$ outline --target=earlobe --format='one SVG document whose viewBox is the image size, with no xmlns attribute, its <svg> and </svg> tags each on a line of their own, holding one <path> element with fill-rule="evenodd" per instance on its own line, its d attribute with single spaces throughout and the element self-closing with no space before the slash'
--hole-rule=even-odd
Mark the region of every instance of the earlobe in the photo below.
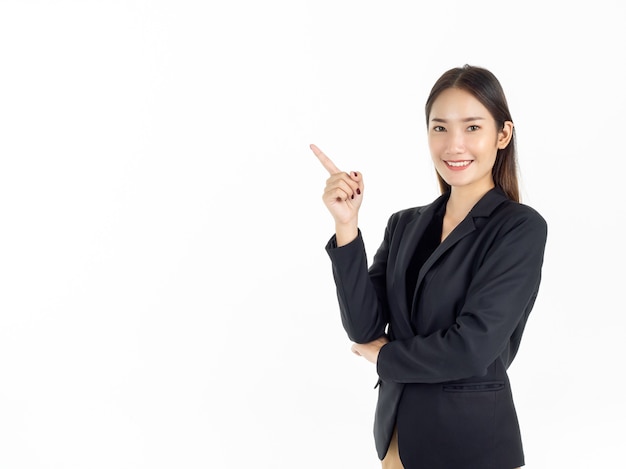
<svg viewBox="0 0 626 469">
<path fill-rule="evenodd" d="M 499 133 L 498 142 L 498 149 L 502 149 L 506 148 L 510 141 L 513 135 L 513 131 L 514 127 L 512 121 L 505 121 L 502 129 Z"/>
</svg>

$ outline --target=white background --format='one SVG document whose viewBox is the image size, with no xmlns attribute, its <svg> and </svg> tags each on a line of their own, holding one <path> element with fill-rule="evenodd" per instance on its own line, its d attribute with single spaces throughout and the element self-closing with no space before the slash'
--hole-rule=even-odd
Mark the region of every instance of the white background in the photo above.
<svg viewBox="0 0 626 469">
<path fill-rule="evenodd" d="M 510 370 L 529 468 L 613 468 L 623 463 L 624 287 L 623 217 L 626 8 L 622 1 L 528 2 L 302 1 L 1 1 L 0 6 L 0 468 L 378 468 L 372 434 L 376 376 L 373 366 L 349 352 L 350 343 L 341 327 L 329 260 L 323 248 L 334 226 L 320 199 L 326 174 L 307 146 L 316 142 L 343 169 L 363 171 L 367 189 L 360 222 L 370 257 L 380 243 L 388 216 L 396 210 L 430 202 L 439 194 L 427 147 L 423 106 L 430 88 L 443 71 L 467 63 L 490 68 L 504 85 L 516 125 L 524 201 L 538 210 L 550 224 L 543 283 L 517 358 Z"/>
</svg>

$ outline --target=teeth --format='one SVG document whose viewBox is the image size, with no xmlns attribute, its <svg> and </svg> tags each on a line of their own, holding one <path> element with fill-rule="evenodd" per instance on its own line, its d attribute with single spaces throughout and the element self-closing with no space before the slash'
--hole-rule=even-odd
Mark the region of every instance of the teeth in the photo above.
<svg viewBox="0 0 626 469">
<path fill-rule="evenodd" d="M 472 162 L 470 161 L 465 161 L 457 162 L 447 161 L 446 163 L 451 166 L 456 167 L 461 167 L 469 165 Z"/>
</svg>

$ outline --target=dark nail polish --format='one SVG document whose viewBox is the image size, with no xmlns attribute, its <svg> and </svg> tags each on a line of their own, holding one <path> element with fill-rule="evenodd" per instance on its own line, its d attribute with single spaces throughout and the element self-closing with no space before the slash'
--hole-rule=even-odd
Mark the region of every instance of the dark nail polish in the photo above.
<svg viewBox="0 0 626 469">
<path fill-rule="evenodd" d="M 351 199 L 354 199 L 354 194 L 352 194 L 351 197 Z"/>
<path fill-rule="evenodd" d="M 357 194 L 359 194 L 360 196 L 361 192 L 359 188 L 358 187 L 356 190 Z"/>
<path fill-rule="evenodd" d="M 353 172 L 354 176 L 357 177 L 358 176 L 357 172 Z"/>
</svg>

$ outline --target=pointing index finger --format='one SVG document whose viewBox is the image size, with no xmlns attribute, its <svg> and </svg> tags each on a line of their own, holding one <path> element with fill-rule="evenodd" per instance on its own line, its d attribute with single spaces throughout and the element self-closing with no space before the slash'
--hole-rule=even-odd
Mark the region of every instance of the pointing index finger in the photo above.
<svg viewBox="0 0 626 469">
<path fill-rule="evenodd" d="M 312 144 L 311 143 L 310 147 L 313 152 L 327 171 L 328 171 L 330 175 L 336 174 L 341 172 L 330 159 L 330 158 L 323 153 L 316 145 Z"/>
</svg>

